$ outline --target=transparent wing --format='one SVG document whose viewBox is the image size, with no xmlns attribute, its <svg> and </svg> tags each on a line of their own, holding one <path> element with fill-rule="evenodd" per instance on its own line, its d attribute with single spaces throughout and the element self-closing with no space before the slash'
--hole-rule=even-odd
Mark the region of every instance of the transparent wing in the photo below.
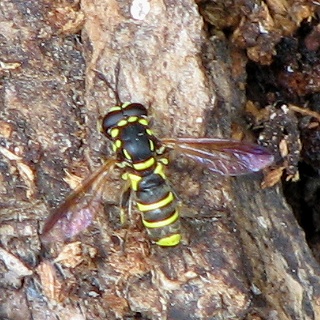
<svg viewBox="0 0 320 320">
<path fill-rule="evenodd" d="M 114 159 L 110 159 L 81 183 L 81 185 L 72 192 L 68 197 L 47 219 L 44 226 L 41 237 L 44 242 L 61 241 L 71 238 L 87 228 L 91 223 L 101 203 L 102 196 L 107 185 L 110 171 L 113 169 L 116 162 Z"/>
<path fill-rule="evenodd" d="M 223 175 L 235 176 L 258 171 L 270 165 L 274 160 L 274 156 L 265 148 L 255 144 L 240 141 L 224 139 L 204 138 L 178 138 L 176 139 L 161 139 L 162 143 L 170 149 L 191 159 L 204 166 L 208 169 L 216 173 Z"/>
</svg>

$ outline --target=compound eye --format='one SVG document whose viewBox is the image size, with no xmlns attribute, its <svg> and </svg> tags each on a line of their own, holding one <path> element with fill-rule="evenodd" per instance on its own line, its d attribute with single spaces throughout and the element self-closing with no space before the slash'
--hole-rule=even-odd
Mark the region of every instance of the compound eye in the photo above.
<svg viewBox="0 0 320 320">
<path fill-rule="evenodd" d="M 107 136 L 109 136 L 108 132 L 109 130 L 110 129 L 116 126 L 120 120 L 122 120 L 124 117 L 121 110 L 115 110 L 107 113 L 104 117 L 102 121 L 102 132 Z"/>
<path fill-rule="evenodd" d="M 137 116 L 138 117 L 143 116 L 147 116 L 147 110 L 144 105 L 143 105 L 139 103 L 130 103 L 130 104 L 123 106 L 123 113 L 125 117 Z"/>
<path fill-rule="evenodd" d="M 143 116 L 147 116 L 147 110 L 142 104 L 138 103 L 125 103 L 118 107 L 113 107 L 104 117 L 102 121 L 102 131 L 105 135 L 109 137 L 109 133 L 108 133 L 112 128 L 117 126 L 119 122 L 133 116 L 139 117 Z"/>
</svg>

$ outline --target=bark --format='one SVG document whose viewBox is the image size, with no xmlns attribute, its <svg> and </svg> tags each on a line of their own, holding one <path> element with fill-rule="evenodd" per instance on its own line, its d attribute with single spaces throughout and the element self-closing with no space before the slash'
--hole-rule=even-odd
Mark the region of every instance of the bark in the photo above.
<svg viewBox="0 0 320 320">
<path fill-rule="evenodd" d="M 60 3 L 4 0 L 0 5 L 2 18 L 0 22 L 2 71 L 0 134 L 0 222 L 0 276 L 0 317 L 10 319 L 313 319 L 320 318 L 319 301 L 319 267 L 312 255 L 279 186 L 261 191 L 259 174 L 235 179 L 216 177 L 178 159 L 169 168 L 171 183 L 184 204 L 183 243 L 177 247 L 164 249 L 150 244 L 135 212 L 129 229 L 119 228 L 117 197 L 123 184 L 119 176 L 109 183 L 107 202 L 92 225 L 67 246 L 44 252 L 39 239 L 43 222 L 53 207 L 63 200 L 78 178 L 84 177 L 110 155 L 106 142 L 96 128 L 96 123 L 116 101 L 115 91 L 121 100 L 143 103 L 154 120 L 153 128 L 159 137 L 196 136 L 230 137 L 232 123 L 243 125 L 242 110 L 245 99 L 244 89 L 246 56 L 237 43 L 234 48 L 220 32 L 210 38 L 196 4 L 191 1 L 126 2 L 91 0 Z M 109 86 L 98 77 L 96 70 L 106 76 Z M 253 57 L 260 47 L 256 46 L 250 52 Z"/>
</svg>

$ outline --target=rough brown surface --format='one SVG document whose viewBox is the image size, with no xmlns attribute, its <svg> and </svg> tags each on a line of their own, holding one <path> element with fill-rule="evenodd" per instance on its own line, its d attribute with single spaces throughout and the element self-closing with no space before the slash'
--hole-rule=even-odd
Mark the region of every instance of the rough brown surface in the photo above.
<svg viewBox="0 0 320 320">
<path fill-rule="evenodd" d="M 110 198 L 92 226 L 67 246 L 44 251 L 39 239 L 42 226 L 52 207 L 56 206 L 74 186 L 78 177 L 84 177 L 101 163 L 108 153 L 105 140 L 96 129 L 96 123 L 115 102 L 114 92 L 97 77 L 95 70 L 103 73 L 123 101 L 133 101 L 145 104 L 154 119 L 154 128 L 159 137 L 192 136 L 231 136 L 231 121 L 243 124 L 242 109 L 244 105 L 245 65 L 247 57 L 265 64 L 271 61 L 274 47 L 281 37 L 291 35 L 303 19 L 312 16 L 315 7 L 305 0 L 293 5 L 288 2 L 253 4 L 229 4 L 234 10 L 227 23 L 232 33 L 231 44 L 219 30 L 213 37 L 199 12 L 198 5 L 191 1 L 151 1 L 145 15 L 133 11 L 140 6 L 138 2 L 92 0 L 51 2 L 3 0 L 0 4 L 0 73 L 1 77 L 0 130 L 0 319 L 7 319 L 235 319 L 320 319 L 319 267 L 308 248 L 303 233 L 286 203 L 279 185 L 270 189 L 260 190 L 260 175 L 233 179 L 214 177 L 188 164 L 177 162 L 171 166 L 171 181 L 185 205 L 186 217 L 183 221 L 183 243 L 175 248 L 165 249 L 151 245 L 137 221 L 127 230 L 119 228 L 116 193 L 120 193 L 121 179 L 115 179 Z M 264 29 L 273 27 L 266 39 L 254 21 L 266 20 Z M 249 44 L 244 40 L 252 38 L 256 41 Z"/>
</svg>

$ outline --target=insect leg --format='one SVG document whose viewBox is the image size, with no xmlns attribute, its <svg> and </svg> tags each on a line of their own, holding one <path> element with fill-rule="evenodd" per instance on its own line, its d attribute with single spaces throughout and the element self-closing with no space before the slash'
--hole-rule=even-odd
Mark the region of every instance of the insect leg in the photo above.
<svg viewBox="0 0 320 320">
<path fill-rule="evenodd" d="M 128 180 L 125 184 L 121 193 L 120 200 L 120 221 L 123 226 L 126 226 L 128 221 L 128 211 L 129 213 L 129 217 L 131 214 L 131 209 L 132 205 L 131 196 L 132 190 L 130 186 L 130 182 Z"/>
</svg>

